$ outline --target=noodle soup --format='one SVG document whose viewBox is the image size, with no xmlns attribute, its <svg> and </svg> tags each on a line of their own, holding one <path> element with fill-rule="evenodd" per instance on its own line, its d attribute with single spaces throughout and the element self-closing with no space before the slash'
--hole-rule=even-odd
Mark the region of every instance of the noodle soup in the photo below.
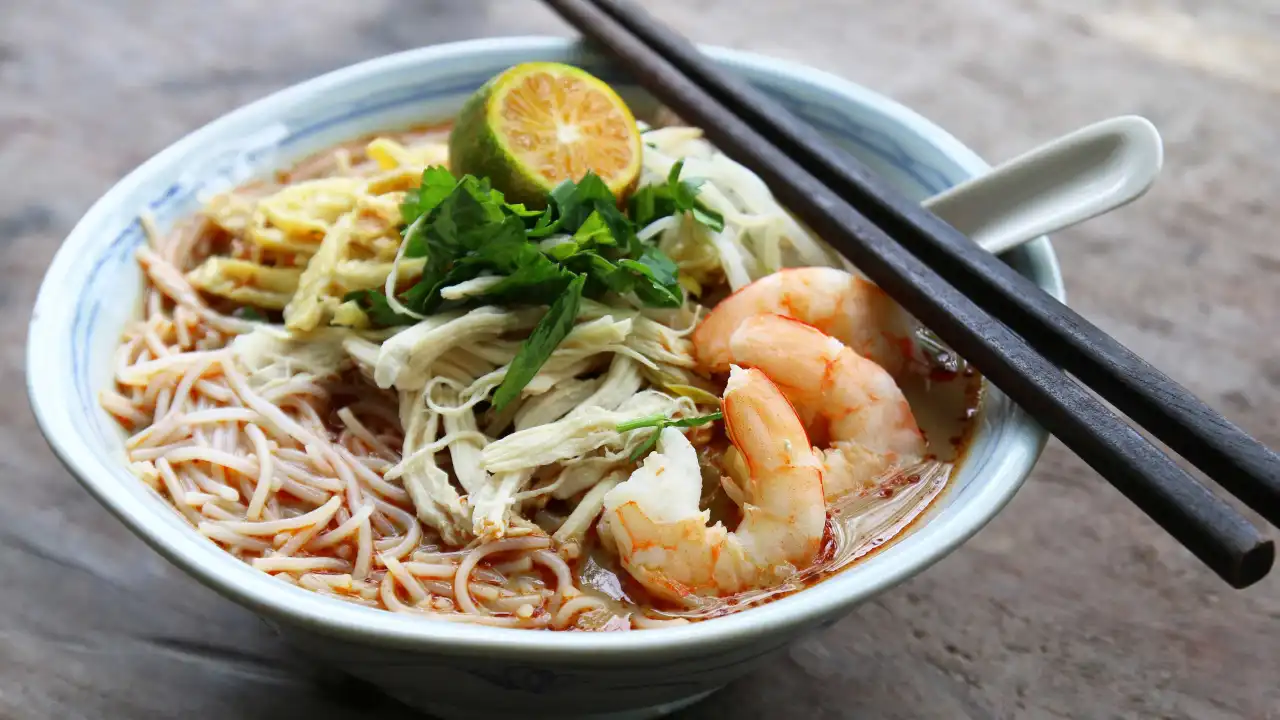
<svg viewBox="0 0 1280 720">
<path fill-rule="evenodd" d="M 930 348 L 929 335 L 780 207 L 759 179 L 708 144 L 695 127 L 644 128 L 636 181 L 620 198 L 576 172 L 536 203 L 509 203 L 494 178 L 465 175 L 451 165 L 450 127 L 428 127 L 355 140 L 303 160 L 292 168 L 209 199 L 201 213 L 163 234 L 152 227 L 137 257 L 147 276 L 143 317 L 126 330 L 102 404 L 126 428 L 129 467 L 211 542 L 279 580 L 337 599 L 432 620 L 554 630 L 630 630 L 699 621 L 799 591 L 899 538 L 925 517 L 964 453 L 980 381 L 964 364 Z"/>
</svg>

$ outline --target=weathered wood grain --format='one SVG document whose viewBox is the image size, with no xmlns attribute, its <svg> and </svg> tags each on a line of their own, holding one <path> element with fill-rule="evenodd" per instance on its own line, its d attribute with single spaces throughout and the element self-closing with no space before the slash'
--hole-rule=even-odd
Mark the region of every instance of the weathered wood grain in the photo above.
<svg viewBox="0 0 1280 720">
<path fill-rule="evenodd" d="M 124 173 L 175 138 L 245 101 L 328 69 L 415 45 L 483 35 L 569 32 L 533 0 L 412 0 L 161 3 L 140 1 L 6 0 L 0 4 L 0 274 L 0 408 L 0 718 L 279 718 L 401 718 L 412 714 L 371 690 L 290 654 L 251 614 L 217 597 L 160 560 L 90 499 L 47 452 L 26 406 L 22 364 L 27 316 L 41 275 L 60 239 L 92 201 Z M 1150 116 L 1167 138 L 1166 172 L 1156 188 L 1138 204 L 1058 237 L 1072 305 L 1268 444 L 1280 445 L 1280 246 L 1277 242 L 1280 140 L 1280 14 L 1255 1 L 1221 0 L 1211 5 L 1170 0 L 992 0 L 980 3 L 724 0 L 645 3 L 696 38 L 809 62 L 895 96 L 938 121 L 994 161 L 1073 127 L 1113 114 L 1136 112 Z M 686 717 L 1099 717 L 1280 718 L 1280 580 L 1273 578 L 1243 593 L 1232 593 L 1055 442 L 1022 492 L 990 527 L 938 566 L 793 649 L 784 660 L 704 702 Z"/>
</svg>

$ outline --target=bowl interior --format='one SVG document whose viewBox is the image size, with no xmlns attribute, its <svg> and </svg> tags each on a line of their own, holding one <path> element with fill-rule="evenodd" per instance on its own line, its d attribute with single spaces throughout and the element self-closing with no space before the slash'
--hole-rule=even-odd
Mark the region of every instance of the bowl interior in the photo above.
<svg viewBox="0 0 1280 720">
<path fill-rule="evenodd" d="M 614 84 L 641 112 L 653 102 L 621 69 L 565 40 L 527 38 L 478 41 L 431 47 L 363 63 L 299 85 L 241 109 L 182 139 L 124 179 L 91 209 L 62 246 L 43 283 L 32 318 L 28 350 L 30 398 L 41 426 L 60 458 L 95 496 L 163 555 L 219 591 L 272 617 L 369 642 L 480 652 L 492 647 L 531 655 L 590 650 L 608 655 L 640 651 L 678 651 L 694 643 L 712 643 L 766 630 L 781 631 L 816 622 L 923 569 L 961 543 L 995 515 L 1025 478 L 1044 444 L 1045 433 L 996 390 L 986 392 L 978 434 L 959 473 L 931 519 L 907 538 L 830 580 L 794 596 L 740 614 L 682 628 L 621 634 L 537 633 L 428 622 L 333 601 L 281 583 L 239 562 L 202 538 L 161 499 L 124 469 L 121 431 L 97 404 L 98 391 L 110 382 L 115 348 L 123 325 L 139 310 L 142 280 L 132 252 L 144 239 L 138 215 L 148 212 L 162 230 L 198 208 L 203 197 L 335 143 L 372 132 L 450 118 L 474 89 L 502 68 L 531 59 L 577 63 Z M 912 196 L 923 199 L 986 169 L 985 163 L 925 119 L 865 89 L 805 67 L 711 47 L 707 51 L 783 103 Z M 1051 293 L 1062 296 L 1061 280 L 1047 239 L 1041 239 L 1008 253 L 1006 260 Z"/>
</svg>

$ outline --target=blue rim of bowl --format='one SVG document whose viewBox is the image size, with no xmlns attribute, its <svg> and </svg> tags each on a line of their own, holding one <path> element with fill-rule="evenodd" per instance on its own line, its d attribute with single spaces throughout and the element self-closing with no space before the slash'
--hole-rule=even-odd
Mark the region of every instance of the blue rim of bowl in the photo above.
<svg viewBox="0 0 1280 720">
<path fill-rule="evenodd" d="M 432 621 L 341 603 L 281 582 L 231 557 L 187 528 L 185 534 L 159 522 L 155 510 L 134 497 L 114 491 L 110 462 L 84 443 L 75 432 L 63 432 L 55 423 L 74 427 L 71 418 L 57 417 L 59 365 L 42 363 L 43 348 L 56 346 L 65 323 L 44 321 L 68 315 L 61 282 L 84 252 L 93 247 L 96 232 L 126 195 L 157 171 L 214 138 L 220 129 L 324 93 L 327 87 L 439 60 L 475 54 L 582 52 L 580 43 L 566 39 L 533 36 L 474 40 L 433 46 L 380 57 L 334 71 L 277 92 L 224 115 L 169 146 L 120 181 L 92 206 L 62 244 L 43 280 L 31 317 L 26 358 L 29 399 L 38 424 L 57 457 L 90 493 L 161 555 L 217 592 L 272 619 L 359 644 L 455 655 L 482 655 L 501 650 L 505 661 L 548 660 L 582 664 L 621 663 L 638 660 L 638 656 L 679 658 L 711 657 L 766 636 L 776 638 L 774 644 L 875 594 L 886 591 L 943 558 L 994 518 L 1021 486 L 1047 440 L 1047 433 L 1028 420 L 1025 429 L 1032 441 L 1019 467 L 1005 468 L 1000 482 L 986 481 L 970 500 L 964 514 L 949 521 L 930 545 L 919 548 L 896 566 L 882 568 L 876 582 L 845 582 L 865 573 L 833 578 L 812 589 L 742 613 L 680 627 L 625 633 L 538 632 Z M 838 77 L 797 63 L 711 46 L 703 49 L 718 61 L 773 77 L 781 85 L 797 78 L 824 91 L 851 98 L 910 130 L 973 176 L 990 167 L 953 137 L 909 108 Z M 1064 298 L 1060 271 L 1047 237 L 1030 246 L 1047 277 L 1046 291 Z M 199 562 L 213 550 L 234 564 Z"/>
</svg>

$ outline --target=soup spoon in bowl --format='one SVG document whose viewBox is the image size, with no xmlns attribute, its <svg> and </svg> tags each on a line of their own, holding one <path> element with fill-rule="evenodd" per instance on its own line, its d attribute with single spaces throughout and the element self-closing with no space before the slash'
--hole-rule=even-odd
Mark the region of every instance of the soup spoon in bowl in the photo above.
<svg viewBox="0 0 1280 720">
<path fill-rule="evenodd" d="M 969 180 L 924 201 L 922 205 L 995 255 L 1034 239 L 1074 225 L 1127 204 L 1144 194 L 1161 170 L 1163 153 L 1161 138 L 1152 123 L 1139 116 L 1120 116 L 1092 124 L 1050 141 Z"/>
<path fill-rule="evenodd" d="M 1137 116 L 1120 116 L 1092 124 L 1050 141 L 969 180 L 924 201 L 922 205 L 993 254 L 999 254 L 1047 234 L 1061 230 L 1110 211 L 1135 200 L 1147 191 L 1162 168 L 1162 140 L 1151 122 Z M 958 371 L 963 361 L 928 329 L 904 313 L 903 319 L 915 337 L 914 358 L 928 368 L 950 372 Z"/>
</svg>

